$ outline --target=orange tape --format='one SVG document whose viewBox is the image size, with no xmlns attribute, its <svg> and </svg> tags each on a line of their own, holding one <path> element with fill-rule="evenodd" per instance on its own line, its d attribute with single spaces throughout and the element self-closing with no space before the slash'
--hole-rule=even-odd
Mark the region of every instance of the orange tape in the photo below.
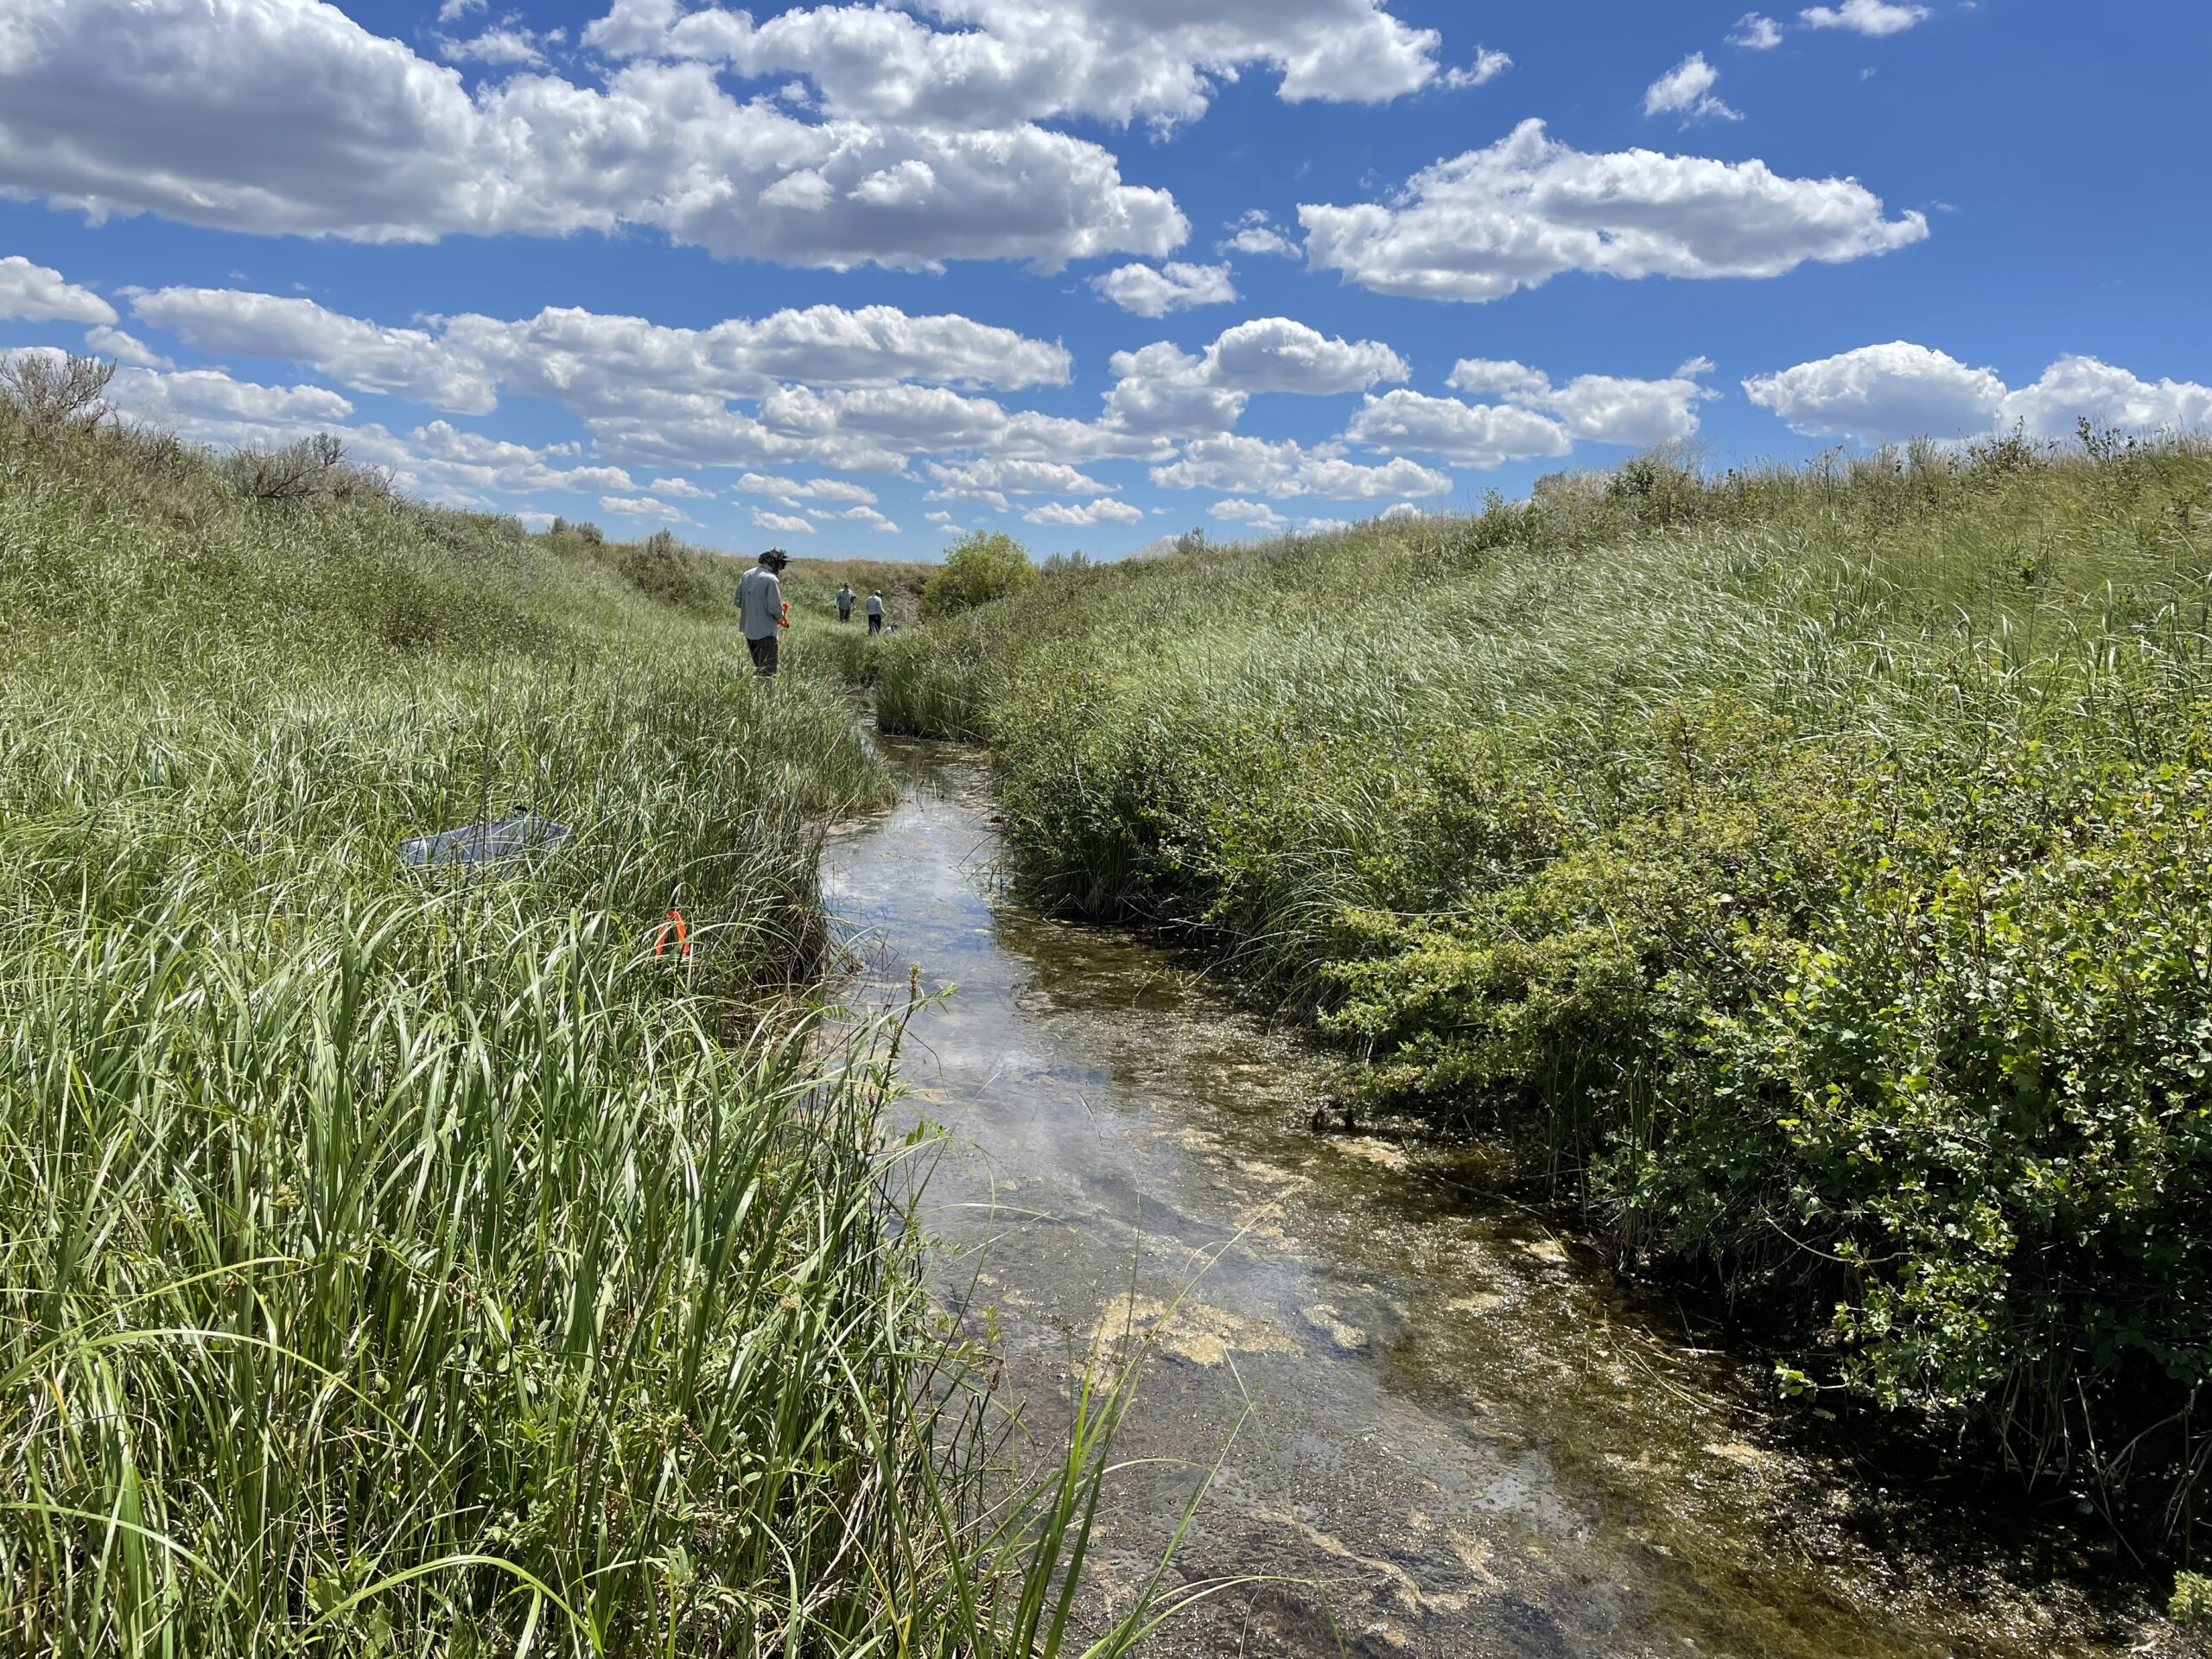
<svg viewBox="0 0 2212 1659">
<path fill-rule="evenodd" d="M 688 957 L 691 952 L 686 922 L 680 911 L 671 908 L 668 913 L 669 918 L 658 932 L 654 954 L 657 959 L 663 957 L 667 948 L 670 932 L 673 929 L 681 956 Z"/>
</svg>

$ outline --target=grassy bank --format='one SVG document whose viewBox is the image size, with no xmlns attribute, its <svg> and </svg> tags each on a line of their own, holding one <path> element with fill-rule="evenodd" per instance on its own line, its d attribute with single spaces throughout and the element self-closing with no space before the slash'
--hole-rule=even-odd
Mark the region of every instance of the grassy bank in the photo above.
<svg viewBox="0 0 2212 1659">
<path fill-rule="evenodd" d="M 2018 1468 L 2084 1491 L 2127 1525 L 2191 1548 L 2191 1486 L 2208 1446 L 2196 1393 L 2212 1363 L 2212 1320 L 2199 1289 L 2212 1265 L 2212 943 L 2211 454 L 2088 436 L 2064 455 L 2015 442 L 1706 479 L 1658 455 L 1608 474 L 1548 480 L 1529 504 L 1077 572 L 891 643 L 879 692 L 886 727 L 984 738 L 996 753 L 1010 847 L 1032 888 L 1067 912 L 1161 925 L 1219 951 L 1315 1019 L 1363 1062 L 1359 1089 L 1508 1137 L 1530 1173 L 1575 1198 L 1624 1262 L 1697 1276 L 1784 1334 L 1789 1389 L 1967 1421 Z"/>
<path fill-rule="evenodd" d="M 987 1437 L 968 1353 L 938 1337 L 899 1217 L 885 1204 L 877 1117 L 890 1082 L 879 1041 L 822 1024 L 816 857 L 825 819 L 887 794 L 836 685 L 800 671 L 766 688 L 745 674 L 723 592 L 711 606 L 639 551 L 525 535 L 511 521 L 424 509 L 340 467 L 314 467 L 273 494 L 264 463 L 217 459 L 155 435 L 41 427 L 0 403 L 0 1646 L 77 1654 L 1030 1652 L 1083 1458 L 1041 1512 L 982 1482 Z M 407 868 L 403 837 L 528 810 L 569 827 L 557 851 L 488 869 Z M 671 907 L 684 913 L 692 950 L 657 950 Z"/>
</svg>

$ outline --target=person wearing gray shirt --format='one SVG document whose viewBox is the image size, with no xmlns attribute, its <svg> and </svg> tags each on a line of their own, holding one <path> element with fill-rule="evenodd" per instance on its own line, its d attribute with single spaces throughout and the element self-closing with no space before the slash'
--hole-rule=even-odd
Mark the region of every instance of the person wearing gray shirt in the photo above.
<svg viewBox="0 0 2212 1659">
<path fill-rule="evenodd" d="M 786 626 L 779 575 L 788 562 L 788 556 L 781 549 L 770 549 L 762 554 L 756 567 L 744 574 L 737 585 L 736 602 L 741 613 L 741 624 L 757 676 L 772 678 L 778 673 L 779 630 Z"/>
<path fill-rule="evenodd" d="M 835 596 L 840 623 L 849 622 L 856 597 L 855 590 L 850 587 L 849 582 L 842 583 Z"/>
</svg>

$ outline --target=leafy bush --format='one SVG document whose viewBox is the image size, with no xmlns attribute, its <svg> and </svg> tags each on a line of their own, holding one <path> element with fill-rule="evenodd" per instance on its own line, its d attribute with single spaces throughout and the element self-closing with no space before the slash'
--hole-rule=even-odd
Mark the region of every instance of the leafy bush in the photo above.
<svg viewBox="0 0 2212 1659">
<path fill-rule="evenodd" d="M 921 592 L 920 610 L 925 618 L 944 616 L 1011 596 L 1033 587 L 1039 576 L 1025 549 L 1004 532 L 970 531 L 947 552 L 942 569 L 927 582 Z"/>
</svg>

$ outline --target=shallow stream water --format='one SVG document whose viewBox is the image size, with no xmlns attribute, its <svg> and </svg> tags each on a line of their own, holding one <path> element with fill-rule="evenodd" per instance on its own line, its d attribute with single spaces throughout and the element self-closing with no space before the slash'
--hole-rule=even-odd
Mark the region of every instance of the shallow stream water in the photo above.
<svg viewBox="0 0 2212 1659">
<path fill-rule="evenodd" d="M 970 753 L 936 745 L 887 744 L 902 798 L 887 815 L 835 830 L 824 859 L 824 888 L 875 1001 L 903 1002 L 911 965 L 943 998 L 915 1019 L 901 1070 L 918 1107 L 950 1130 L 954 1150 L 926 1193 L 941 1294 L 997 1334 L 1009 1396 L 1048 1447 L 1084 1370 L 1141 1344 L 1147 1353 L 1135 1406 L 1116 1442 L 1104 1541 L 1091 1565 L 1094 1618 L 1134 1597 L 1198 1485 L 1206 1491 L 1167 1581 L 1262 1576 L 1184 1615 L 1154 1644 L 1162 1654 L 1528 1656 L 2015 1656 L 2167 1652 L 2158 1635 L 2081 1587 L 2093 1581 L 2073 1542 L 1978 1508 L 1948 1513 L 1884 1491 L 1840 1450 L 1792 1440 L 1755 1367 L 1707 1349 L 1668 1303 L 1625 1296 L 1534 1212 L 1487 1183 L 1483 1154 L 1385 1133 L 1316 1135 L 1308 1123 L 1323 1063 L 1210 984 L 1199 969 L 1138 938 L 1039 918 L 1001 890 L 987 775 Z"/>
</svg>

